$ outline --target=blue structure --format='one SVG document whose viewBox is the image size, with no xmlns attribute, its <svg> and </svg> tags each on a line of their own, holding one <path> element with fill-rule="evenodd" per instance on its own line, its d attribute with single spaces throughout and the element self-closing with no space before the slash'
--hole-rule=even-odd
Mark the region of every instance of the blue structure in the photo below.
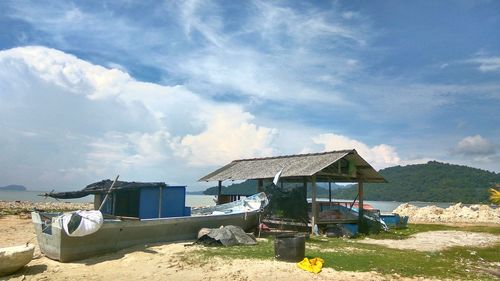
<svg viewBox="0 0 500 281">
<path fill-rule="evenodd" d="M 190 216 L 190 207 L 185 207 L 186 186 L 168 186 L 164 184 L 160 184 L 155 186 L 143 186 L 136 188 L 119 189 L 112 192 L 102 209 L 102 213 L 120 216 L 136 217 L 144 219 L 175 217 Z M 99 205 L 104 196 L 95 195 L 95 204 Z"/>
<path fill-rule="evenodd" d="M 401 216 L 398 214 L 381 214 L 380 217 L 386 224 L 389 228 L 406 228 L 407 226 L 409 216 Z"/>
</svg>

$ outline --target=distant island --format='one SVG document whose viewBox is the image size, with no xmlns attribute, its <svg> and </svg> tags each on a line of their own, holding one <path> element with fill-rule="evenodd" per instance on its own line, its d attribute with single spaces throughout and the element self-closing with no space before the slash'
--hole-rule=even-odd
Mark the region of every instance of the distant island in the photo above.
<svg viewBox="0 0 500 281">
<path fill-rule="evenodd" d="M 20 185 L 6 185 L 8 186 L 0 187 L 1 192 L 2 191 L 25 191 L 28 189 L 24 186 Z"/>
<path fill-rule="evenodd" d="M 489 202 L 489 196 L 488 189 L 496 183 L 500 183 L 500 173 L 492 172 L 471 167 L 438 162 L 429 160 L 429 163 L 403 166 L 396 166 L 383 169 L 378 172 L 389 182 L 376 184 L 365 184 L 364 193 L 365 200 L 384 201 L 395 201 L 406 202 L 410 201 L 441 202 L 484 203 Z M 254 194 L 257 190 L 257 184 L 255 180 L 248 180 L 242 183 L 234 184 L 222 188 L 222 194 Z M 332 197 L 339 199 L 355 199 L 357 192 L 357 183 L 345 186 L 336 185 L 332 183 Z M 318 184 L 318 197 L 328 197 L 328 184 Z M 207 195 L 216 195 L 218 187 L 211 187 L 203 192 Z M 288 188 L 302 185 L 300 184 L 290 184 L 283 185 Z M 311 196 L 311 188 L 308 186 L 308 196 Z"/>
</svg>

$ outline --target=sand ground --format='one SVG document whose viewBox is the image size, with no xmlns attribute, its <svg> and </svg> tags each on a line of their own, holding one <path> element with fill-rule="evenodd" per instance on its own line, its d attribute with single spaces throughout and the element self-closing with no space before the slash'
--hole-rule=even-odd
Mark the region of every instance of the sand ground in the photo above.
<svg viewBox="0 0 500 281">
<path fill-rule="evenodd" d="M 31 242 L 36 245 L 35 258 L 24 268 L 16 274 L 0 279 L 17 280 L 136 280 L 140 279 L 181 281 L 196 280 L 225 280 L 229 281 L 250 280 L 359 280 L 424 280 L 420 279 L 403 278 L 396 275 L 382 275 L 376 272 L 356 272 L 336 271 L 330 268 L 326 268 L 317 275 L 303 271 L 296 267 L 295 263 L 290 263 L 272 260 L 263 261 L 253 260 L 224 260 L 220 258 L 213 258 L 201 261 L 199 257 L 193 258 L 190 254 L 197 246 L 186 247 L 184 243 L 178 243 L 138 246 L 107 255 L 71 263 L 62 263 L 48 259 L 40 253 L 35 238 Z M 0 247 L 19 245 L 25 243 L 35 236 L 31 220 L 17 216 L 5 216 L 0 219 Z M 441 235 L 437 238 L 429 239 L 428 243 L 436 242 L 435 247 L 441 247 L 446 241 L 455 239 L 455 234 L 464 235 L 459 231 L 446 235 Z M 487 240 L 482 240 L 484 246 Z"/>
<path fill-rule="evenodd" d="M 426 232 L 418 233 L 405 240 L 395 240 L 389 239 L 379 240 L 367 238 L 359 242 L 364 243 L 380 245 L 392 248 L 401 249 L 408 249 L 420 251 L 441 251 L 447 248 L 459 246 L 486 247 L 494 244 L 500 242 L 500 238 L 497 236 L 492 234 L 461 231 L 433 231 L 431 232 Z"/>
</svg>

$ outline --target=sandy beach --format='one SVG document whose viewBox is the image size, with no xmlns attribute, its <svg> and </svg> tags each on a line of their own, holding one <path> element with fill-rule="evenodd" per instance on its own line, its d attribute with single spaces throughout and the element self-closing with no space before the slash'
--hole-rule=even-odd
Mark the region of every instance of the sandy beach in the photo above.
<svg viewBox="0 0 500 281">
<path fill-rule="evenodd" d="M 316 275 L 301 270 L 293 263 L 282 262 L 273 260 L 224 260 L 217 258 L 202 260 L 190 254 L 200 246 L 184 246 L 193 243 L 189 241 L 165 244 L 143 245 L 130 248 L 114 253 L 71 263 L 61 263 L 47 258 L 41 255 L 35 239 L 30 242 L 36 245 L 35 258 L 25 268 L 13 275 L 2 278 L 0 280 L 110 280 L 122 280 L 125 276 L 130 280 L 146 279 L 153 280 L 229 280 L 320 280 L 377 280 L 400 279 L 395 276 L 384 276 L 374 272 L 352 272 L 336 271 L 330 268 L 325 268 L 320 274 Z M 0 232 L 3 233 L 0 243 L 0 247 L 19 245 L 35 237 L 34 230 L 30 219 L 17 216 L 5 216 L 0 219 Z"/>
<path fill-rule="evenodd" d="M 25 268 L 11 276 L 0 278 L 0 280 L 98 280 L 109 279 L 122 280 L 125 276 L 130 280 L 148 279 L 153 280 L 252 280 L 375 280 L 433 280 L 418 278 L 406 278 L 396 275 L 385 275 L 375 272 L 360 272 L 338 271 L 325 267 L 320 274 L 314 274 L 303 271 L 296 267 L 295 263 L 290 263 L 273 260 L 271 256 L 269 260 L 247 260 L 243 259 L 225 260 L 219 258 L 203 259 L 193 254 L 200 246 L 184 246 L 191 244 L 191 240 L 177 243 L 146 245 L 137 246 L 106 255 L 71 263 L 61 263 L 47 258 L 41 254 L 37 245 L 31 219 L 14 216 L 0 217 L 0 231 L 3 235 L 0 243 L 0 247 L 24 244 L 29 240 L 36 245 L 35 257 Z M 424 238 L 428 247 L 444 248 L 462 234 L 457 231 L 457 235 L 435 236 Z M 499 238 L 486 234 L 478 234 L 483 246 L 498 242 Z M 411 246 L 419 245 L 420 241 L 412 241 Z M 463 239 L 460 245 L 466 245 L 469 240 Z M 392 241 L 388 241 L 388 245 L 397 245 Z M 377 243 L 374 239 L 365 243 Z"/>
<path fill-rule="evenodd" d="M 121 280 L 125 278 L 132 280 L 144 279 L 153 280 L 232 280 L 383 280 L 433 280 L 418 278 L 408 278 L 397 275 L 384 275 L 374 271 L 363 272 L 337 271 L 331 268 L 324 268 L 320 274 L 313 274 L 297 268 L 296 264 L 278 261 L 271 257 L 267 260 L 223 259 L 215 257 L 207 259 L 194 252 L 202 246 L 185 246 L 193 242 L 187 241 L 176 243 L 145 245 L 141 245 L 105 255 L 70 263 L 62 263 L 49 259 L 40 253 L 31 220 L 26 212 L 20 212 L 16 215 L 5 215 L 0 217 L 0 232 L 3 236 L 0 240 L 0 247 L 4 247 L 24 244 L 29 241 L 35 245 L 35 258 L 25 267 L 13 275 L 1 278 L 0 280 Z M 488 233 L 471 233 L 459 231 L 419 233 L 416 237 L 406 240 L 377 240 L 365 239 L 358 243 L 371 243 L 404 249 L 417 249 L 425 243 L 426 249 L 443 249 L 454 246 L 490 246 L 500 242 L 499 237 Z M 83 206 L 68 205 L 63 207 L 69 209 Z M 46 206 L 52 208 L 56 206 Z"/>
</svg>

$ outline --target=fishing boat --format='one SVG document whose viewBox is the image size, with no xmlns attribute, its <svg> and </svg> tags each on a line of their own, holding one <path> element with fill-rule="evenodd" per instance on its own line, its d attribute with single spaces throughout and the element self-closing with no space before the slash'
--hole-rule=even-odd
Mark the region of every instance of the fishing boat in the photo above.
<svg viewBox="0 0 500 281">
<path fill-rule="evenodd" d="M 34 245 L 30 244 L 28 245 L 17 246 L 2 248 L 0 248 L 0 276 L 5 276 L 13 273 L 17 271 L 23 267 L 31 261 L 33 257 L 34 249 Z"/>
<path fill-rule="evenodd" d="M 164 183 L 144 183 L 115 181 L 116 185 L 109 180 L 92 184 L 80 191 L 73 192 L 53 193 L 48 196 L 56 198 L 75 198 L 93 194 L 95 207 L 103 216 L 101 225 L 93 212 L 90 217 L 87 212 L 68 213 L 64 214 L 60 213 L 32 212 L 32 219 L 41 251 L 49 258 L 63 262 L 68 262 L 115 251 L 135 245 L 162 242 L 196 239 L 198 231 L 202 228 L 217 228 L 224 225 L 233 225 L 238 226 L 245 230 L 251 230 L 259 224 L 259 214 L 268 203 L 268 199 L 264 193 L 260 193 L 250 196 L 239 201 L 207 208 L 194 209 L 191 215 L 191 208 L 185 206 L 185 186 L 169 186 Z M 86 222 L 90 230 L 88 234 L 80 231 Z M 104 199 L 109 196 L 109 200 Z"/>
</svg>

